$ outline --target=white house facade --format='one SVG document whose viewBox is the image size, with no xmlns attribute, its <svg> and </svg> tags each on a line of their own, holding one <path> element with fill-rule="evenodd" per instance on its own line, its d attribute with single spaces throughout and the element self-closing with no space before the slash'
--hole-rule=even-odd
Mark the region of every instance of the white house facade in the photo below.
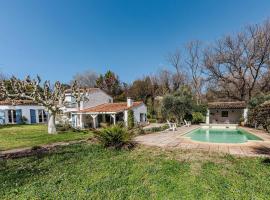
<svg viewBox="0 0 270 200">
<path fill-rule="evenodd" d="M 113 98 L 102 90 L 98 88 L 89 88 L 87 89 L 86 90 L 86 96 L 87 100 L 85 101 L 81 101 L 78 106 L 78 104 L 73 96 L 70 90 L 67 90 L 65 96 L 65 107 L 61 108 L 64 113 L 69 113 L 76 112 L 79 110 L 81 110 L 99 105 L 106 103 L 111 103 L 113 102 Z"/>
<path fill-rule="evenodd" d="M 96 88 L 88 88 L 86 94 L 87 100 L 80 102 L 80 104 L 75 103 L 75 100 L 72 96 L 71 92 L 67 91 L 66 95 L 65 104 L 66 105 L 62 110 L 64 114 L 69 120 L 73 127 L 82 129 L 87 128 L 97 128 L 104 124 L 115 124 L 121 122 L 127 125 L 128 117 L 128 111 L 132 109 L 134 116 L 134 124 L 141 124 L 146 123 L 147 108 L 143 102 L 135 102 L 130 98 L 127 99 L 127 102 L 114 103 L 112 97 L 100 89 Z"/>
<path fill-rule="evenodd" d="M 6 100 L 4 101 L 0 101 L 0 125 L 7 124 L 19 124 L 23 123 L 23 122 L 28 124 L 43 123 L 47 123 L 48 117 L 44 107 L 32 102 L 33 101 L 25 100 L 14 100 L 12 101 Z"/>
</svg>

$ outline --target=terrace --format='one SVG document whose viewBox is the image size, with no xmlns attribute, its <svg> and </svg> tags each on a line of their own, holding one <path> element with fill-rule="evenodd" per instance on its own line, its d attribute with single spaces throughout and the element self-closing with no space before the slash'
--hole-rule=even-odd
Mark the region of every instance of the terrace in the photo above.
<svg viewBox="0 0 270 200">
<path fill-rule="evenodd" d="M 173 132 L 171 131 L 164 131 L 156 133 L 146 135 L 138 136 L 135 139 L 138 143 L 149 146 L 153 146 L 165 148 L 181 149 L 186 150 L 186 149 L 201 150 L 207 152 L 223 153 L 235 155 L 240 156 L 266 156 L 270 157 L 270 135 L 263 131 L 250 128 L 242 127 L 240 128 L 251 133 L 258 137 L 262 138 L 263 141 L 250 141 L 243 143 L 232 144 L 230 143 L 215 143 L 195 141 L 190 138 L 186 136 L 186 134 L 201 127 L 198 125 L 193 125 L 189 127 L 182 126 L 182 127 L 176 129 L 178 130 Z"/>
</svg>

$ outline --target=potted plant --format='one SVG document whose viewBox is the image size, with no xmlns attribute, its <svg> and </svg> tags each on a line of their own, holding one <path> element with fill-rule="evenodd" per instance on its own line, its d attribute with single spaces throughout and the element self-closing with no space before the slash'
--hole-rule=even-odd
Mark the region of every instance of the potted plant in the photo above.
<svg viewBox="0 0 270 200">
<path fill-rule="evenodd" d="M 242 116 L 239 120 L 239 124 L 240 126 L 244 126 L 245 122 L 244 124 L 244 118 Z"/>
</svg>

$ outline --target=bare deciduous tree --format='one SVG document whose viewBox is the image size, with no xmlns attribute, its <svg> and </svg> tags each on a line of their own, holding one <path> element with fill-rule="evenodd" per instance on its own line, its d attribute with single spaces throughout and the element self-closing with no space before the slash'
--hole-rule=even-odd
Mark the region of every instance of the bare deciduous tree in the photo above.
<svg viewBox="0 0 270 200">
<path fill-rule="evenodd" d="M 78 85 L 77 81 L 74 81 L 71 87 L 71 95 L 75 100 L 75 101 L 77 104 L 77 108 L 80 109 L 81 109 L 80 106 L 81 106 L 81 102 L 86 101 L 89 99 L 86 96 L 86 92 L 87 92 L 86 88 L 82 88 Z"/>
<path fill-rule="evenodd" d="M 5 80 L 7 78 L 5 74 L 1 72 L 0 73 L 0 81 L 3 80 Z"/>
<path fill-rule="evenodd" d="M 152 81 L 157 85 L 158 85 L 158 91 L 157 93 L 162 96 L 168 93 L 170 93 L 171 89 L 171 84 L 172 86 L 171 82 L 172 78 L 171 77 L 171 72 L 167 70 L 160 70 L 156 75 L 152 77 Z"/>
<path fill-rule="evenodd" d="M 270 22 L 266 20 L 265 24 L 249 26 L 246 29 L 235 36 L 227 36 L 220 40 L 212 47 L 205 52 L 204 59 L 204 63 L 210 79 L 215 82 L 215 84 L 219 90 L 224 92 L 229 98 L 240 100 L 249 100 L 259 87 L 258 82 L 263 78 L 263 74 L 269 70 L 270 58 Z"/>
<path fill-rule="evenodd" d="M 258 82 L 259 86 L 258 85 L 258 90 L 262 91 L 260 92 L 269 93 L 270 91 L 270 80 L 269 82 L 270 78 L 270 70 L 267 71 L 267 72 L 263 74 L 262 79 Z"/>
<path fill-rule="evenodd" d="M 177 49 L 174 53 L 170 53 L 167 58 L 167 60 L 171 66 L 175 69 L 176 73 L 172 75 L 172 79 L 173 89 L 175 91 L 179 89 L 181 85 L 183 85 L 184 84 L 186 75 L 183 69 L 182 68 L 181 58 L 181 54 L 180 50 Z"/>
<path fill-rule="evenodd" d="M 35 79 L 31 79 L 29 75 L 25 80 L 21 80 L 13 76 L 13 77 L 5 81 L 0 81 L 0 94 L 3 98 L 8 99 L 25 99 L 30 100 L 43 106 L 47 109 L 49 113 L 48 128 L 48 133 L 53 134 L 57 133 L 55 124 L 55 120 L 56 114 L 60 112 L 60 108 L 64 106 L 65 94 L 65 87 L 58 81 L 52 86 L 49 81 L 45 81 L 44 84 L 41 84 L 41 80 L 39 76 Z M 75 82 L 72 88 L 72 95 L 76 95 L 79 91 Z"/>
<path fill-rule="evenodd" d="M 202 59 L 201 43 L 199 41 L 195 40 L 190 42 L 186 45 L 187 55 L 186 63 L 188 67 L 190 76 L 191 76 L 191 80 L 194 91 L 195 93 L 197 106 L 200 102 L 201 103 L 202 83 L 203 83 L 202 70 L 203 66 Z"/>
<path fill-rule="evenodd" d="M 86 71 L 82 73 L 77 73 L 77 74 L 73 76 L 73 81 L 72 79 L 71 84 L 75 82 L 76 81 L 79 87 L 85 88 L 90 87 L 95 87 L 97 78 L 98 78 L 98 76 L 95 72 L 88 70 L 90 71 Z"/>
</svg>

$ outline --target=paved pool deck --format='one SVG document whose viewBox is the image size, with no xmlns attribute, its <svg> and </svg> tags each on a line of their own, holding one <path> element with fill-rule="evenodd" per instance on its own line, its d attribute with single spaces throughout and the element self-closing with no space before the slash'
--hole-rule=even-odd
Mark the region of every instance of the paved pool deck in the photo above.
<svg viewBox="0 0 270 200">
<path fill-rule="evenodd" d="M 185 149 L 193 149 L 205 151 L 210 153 L 213 152 L 229 154 L 240 156 L 257 156 L 270 157 L 270 134 L 263 131 L 251 128 L 243 127 L 238 127 L 245 130 L 263 139 L 263 141 L 249 141 L 245 143 L 234 144 L 218 143 L 211 143 L 194 141 L 184 136 L 187 133 L 193 130 L 200 128 L 200 125 L 193 125 L 189 127 L 180 127 L 175 131 L 165 131 L 144 135 L 136 136 L 135 140 L 137 143 L 150 146 L 155 146 L 163 148 L 169 148 L 169 149 L 173 148 L 178 149 L 176 148 Z"/>
</svg>

